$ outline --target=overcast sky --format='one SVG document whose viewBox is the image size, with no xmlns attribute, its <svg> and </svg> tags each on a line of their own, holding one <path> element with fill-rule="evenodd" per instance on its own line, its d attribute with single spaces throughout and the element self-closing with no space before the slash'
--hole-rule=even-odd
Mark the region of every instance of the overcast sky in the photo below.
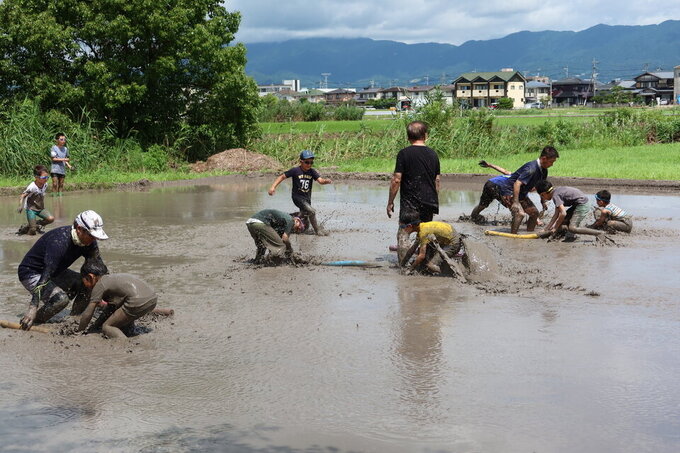
<svg viewBox="0 0 680 453">
<path fill-rule="evenodd" d="M 641 25 L 656 24 L 669 19 L 680 19 L 680 1 L 620 0 L 616 2 L 599 0 L 387 0 L 234 0 L 225 2 L 228 11 L 241 11 L 242 21 L 236 40 L 247 43 L 313 37 L 364 37 L 412 43 L 421 42 L 435 42 L 459 45 L 466 41 L 499 38 L 518 31 L 568 30 L 579 31 L 601 23 L 609 25 Z"/>
</svg>

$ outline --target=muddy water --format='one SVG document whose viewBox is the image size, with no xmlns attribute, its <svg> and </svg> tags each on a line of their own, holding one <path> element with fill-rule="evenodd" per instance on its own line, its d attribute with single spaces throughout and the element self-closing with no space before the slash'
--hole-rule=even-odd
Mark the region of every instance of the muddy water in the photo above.
<svg viewBox="0 0 680 453">
<path fill-rule="evenodd" d="M 387 247 L 395 242 L 395 221 L 384 214 L 387 191 L 385 182 L 346 182 L 315 188 L 314 203 L 331 237 L 294 236 L 293 248 L 320 261 L 350 259 L 374 261 L 382 266 L 368 269 L 314 266 L 254 269 L 243 260 L 255 253 L 243 221 L 265 206 L 293 210 L 286 184 L 273 198 L 266 195 L 269 178 L 225 178 L 211 184 L 161 188 L 143 192 L 80 193 L 46 201 L 61 226 L 82 210 L 92 208 L 102 214 L 110 239 L 100 246 L 111 271 L 137 273 L 159 290 L 159 306 L 176 308 L 176 317 L 153 324 L 150 331 L 127 342 L 107 341 L 96 335 L 69 337 L 1 330 L 0 335 L 0 451 L 242 451 L 246 452 L 327 451 L 560 452 L 565 451 L 674 452 L 680 450 L 680 313 L 677 308 L 680 241 L 680 196 L 617 194 L 617 203 L 637 215 L 633 236 L 614 236 L 620 247 L 596 247 L 587 236 L 572 244 L 484 237 L 484 227 L 463 223 L 456 227 L 487 246 L 499 262 L 498 282 L 462 286 L 444 278 L 398 275 Z M 20 220 L 12 197 L 0 199 L 0 319 L 17 320 L 29 299 L 16 277 L 16 266 L 35 239 L 12 235 Z M 452 221 L 472 209 L 478 193 L 447 184 L 440 219 Z M 502 220 L 506 214 L 492 206 L 484 214 Z"/>
</svg>

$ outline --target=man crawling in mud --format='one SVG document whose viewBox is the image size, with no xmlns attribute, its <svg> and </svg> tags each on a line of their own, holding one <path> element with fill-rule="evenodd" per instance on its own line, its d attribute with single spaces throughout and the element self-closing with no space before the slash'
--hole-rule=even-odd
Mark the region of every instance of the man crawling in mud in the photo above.
<svg viewBox="0 0 680 453">
<path fill-rule="evenodd" d="M 29 330 L 34 323 L 44 323 L 64 309 L 69 303 L 68 291 L 73 288 L 72 278 L 68 278 L 73 272 L 67 268 L 81 256 L 87 259 L 100 258 L 97 240 L 109 239 L 103 229 L 103 221 L 96 212 L 89 210 L 77 215 L 72 226 L 65 226 L 54 229 L 44 234 L 29 250 L 18 267 L 18 277 L 22 284 L 32 295 L 28 310 L 20 322 L 22 329 Z M 72 314 L 79 309 L 75 304 Z"/>
<path fill-rule="evenodd" d="M 461 237 L 450 224 L 438 221 L 421 222 L 417 213 L 413 213 L 403 219 L 408 222 L 401 226 L 405 234 L 409 235 L 414 232 L 417 233 L 417 239 L 400 264 L 402 267 L 406 266 L 412 254 L 417 250 L 416 256 L 409 269 L 411 272 L 426 271 L 434 274 L 438 274 L 442 272 L 441 267 L 442 257 L 434 241 L 440 246 L 442 251 L 449 257 L 454 257 L 461 249 Z"/>
<path fill-rule="evenodd" d="M 265 209 L 254 214 L 246 222 L 246 226 L 254 241 L 257 249 L 254 263 L 259 264 L 267 260 L 275 264 L 284 260 L 293 261 L 293 251 L 289 237 L 291 233 L 301 233 L 307 228 L 303 219 L 281 211 L 272 209 Z M 269 250 L 269 255 L 265 257 L 266 250 Z"/>
</svg>

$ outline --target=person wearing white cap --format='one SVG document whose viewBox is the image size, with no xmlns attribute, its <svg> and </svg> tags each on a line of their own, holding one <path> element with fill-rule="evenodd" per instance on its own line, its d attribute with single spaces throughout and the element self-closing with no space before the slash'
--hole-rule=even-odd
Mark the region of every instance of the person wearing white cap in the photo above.
<svg viewBox="0 0 680 453">
<path fill-rule="evenodd" d="M 97 213 L 91 210 L 87 210 L 77 215 L 72 226 L 65 226 L 54 229 L 44 234 L 29 250 L 18 267 L 18 277 L 22 284 L 32 295 L 28 310 L 20 322 L 23 329 L 28 330 L 34 322 L 44 323 L 65 308 L 69 302 L 69 298 L 62 283 L 70 265 L 82 256 L 88 259 L 100 257 L 97 241 L 108 239 L 108 235 L 103 231 L 103 220 Z M 76 307 L 75 302 L 70 314 L 79 314 L 86 307 L 82 306 Z M 43 305 L 39 308 L 41 301 Z"/>
</svg>

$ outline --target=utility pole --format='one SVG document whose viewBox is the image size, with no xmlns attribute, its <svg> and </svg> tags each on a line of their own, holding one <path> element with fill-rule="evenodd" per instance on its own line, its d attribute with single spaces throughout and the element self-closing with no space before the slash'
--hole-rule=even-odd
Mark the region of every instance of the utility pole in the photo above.
<svg viewBox="0 0 680 453">
<path fill-rule="evenodd" d="M 593 57 L 592 64 L 592 69 L 591 80 L 592 86 L 593 98 L 595 97 L 596 93 L 596 78 L 599 74 L 595 71 L 597 71 L 597 65 L 599 62 L 595 59 Z M 585 106 L 585 102 L 584 100 L 584 104 Z"/>
</svg>

